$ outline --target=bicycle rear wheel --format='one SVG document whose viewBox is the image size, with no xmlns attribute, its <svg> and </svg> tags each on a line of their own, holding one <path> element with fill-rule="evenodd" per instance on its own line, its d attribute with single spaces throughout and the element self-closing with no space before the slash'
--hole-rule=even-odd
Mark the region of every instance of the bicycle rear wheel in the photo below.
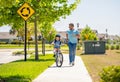
<svg viewBox="0 0 120 82">
<path fill-rule="evenodd" d="M 56 56 L 56 65 L 57 67 L 61 67 L 63 63 L 63 57 L 62 53 L 58 53 Z"/>
</svg>

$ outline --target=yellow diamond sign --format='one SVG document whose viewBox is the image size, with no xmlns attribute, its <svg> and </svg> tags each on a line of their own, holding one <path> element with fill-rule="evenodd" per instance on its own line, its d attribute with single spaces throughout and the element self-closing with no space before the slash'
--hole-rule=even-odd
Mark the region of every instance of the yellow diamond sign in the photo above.
<svg viewBox="0 0 120 82">
<path fill-rule="evenodd" d="M 32 8 L 28 3 L 24 3 L 17 11 L 17 12 L 25 21 L 29 18 L 35 13 L 34 9 L 32 9 Z"/>
</svg>

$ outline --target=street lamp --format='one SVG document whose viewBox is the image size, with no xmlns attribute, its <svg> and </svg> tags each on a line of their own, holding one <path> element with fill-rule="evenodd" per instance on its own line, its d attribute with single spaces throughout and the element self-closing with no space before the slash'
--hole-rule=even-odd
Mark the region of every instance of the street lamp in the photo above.
<svg viewBox="0 0 120 82">
<path fill-rule="evenodd" d="M 77 29 L 79 29 L 79 23 L 77 23 Z"/>
</svg>

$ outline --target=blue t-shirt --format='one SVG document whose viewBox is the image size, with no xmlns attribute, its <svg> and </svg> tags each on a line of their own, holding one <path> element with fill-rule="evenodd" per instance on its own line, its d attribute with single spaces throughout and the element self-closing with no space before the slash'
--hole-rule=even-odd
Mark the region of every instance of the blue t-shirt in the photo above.
<svg viewBox="0 0 120 82">
<path fill-rule="evenodd" d="M 54 48 L 60 48 L 61 42 L 62 41 L 54 41 Z"/>
<path fill-rule="evenodd" d="M 69 42 L 73 43 L 77 43 L 77 39 L 76 35 L 77 35 L 80 33 L 76 30 L 68 30 L 67 33 L 68 34 L 68 38 Z"/>
</svg>

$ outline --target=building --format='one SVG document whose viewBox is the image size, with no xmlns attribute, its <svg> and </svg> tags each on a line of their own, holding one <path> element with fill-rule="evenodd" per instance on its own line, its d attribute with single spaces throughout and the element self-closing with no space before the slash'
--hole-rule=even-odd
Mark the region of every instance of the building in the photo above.
<svg viewBox="0 0 120 82">
<path fill-rule="evenodd" d="M 17 39 L 17 35 L 15 34 L 16 35 L 11 34 L 8 32 L 0 32 L 0 42 L 3 42 L 10 43 L 15 39 Z"/>
<path fill-rule="evenodd" d="M 63 40 L 64 39 L 66 38 L 66 31 L 58 31 L 58 34 L 60 34 Z M 84 28 L 79 28 L 78 30 L 80 33 L 83 29 Z M 98 36 L 98 31 L 97 30 L 93 30 L 93 32 L 95 32 Z"/>
<path fill-rule="evenodd" d="M 98 40 L 107 40 L 105 39 L 114 40 L 120 40 L 120 37 L 116 35 L 106 35 L 106 33 L 98 33 L 98 31 L 97 30 L 93 30 L 93 32 L 95 32 L 98 38 Z M 60 34 L 63 40 L 64 39 L 66 38 L 66 31 L 59 31 L 58 34 Z M 79 28 L 78 30 L 80 33 L 83 29 L 84 28 Z"/>
</svg>

